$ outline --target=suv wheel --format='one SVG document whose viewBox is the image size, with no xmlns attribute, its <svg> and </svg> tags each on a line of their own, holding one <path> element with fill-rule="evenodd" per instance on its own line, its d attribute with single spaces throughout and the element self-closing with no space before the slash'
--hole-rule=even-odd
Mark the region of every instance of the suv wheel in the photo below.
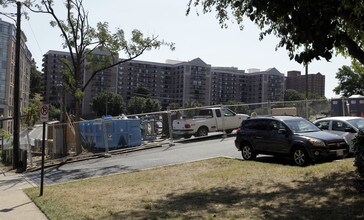
<svg viewBox="0 0 364 220">
<path fill-rule="evenodd" d="M 242 148 L 241 147 L 242 156 L 244 160 L 254 160 L 256 157 L 256 155 L 252 147 L 248 144 L 244 144 Z"/>
<path fill-rule="evenodd" d="M 301 166 L 305 166 L 309 164 L 310 160 L 310 159 L 307 152 L 304 148 L 300 147 L 296 147 L 298 148 L 295 148 L 292 154 L 293 162 L 294 160 L 295 165 Z"/>
</svg>

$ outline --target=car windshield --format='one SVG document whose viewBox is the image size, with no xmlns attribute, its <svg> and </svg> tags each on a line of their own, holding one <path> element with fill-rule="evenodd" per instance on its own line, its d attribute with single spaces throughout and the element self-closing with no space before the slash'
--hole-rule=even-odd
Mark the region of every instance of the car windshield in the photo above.
<svg viewBox="0 0 364 220">
<path fill-rule="evenodd" d="M 302 120 L 297 119 L 299 120 L 291 120 L 285 121 L 286 125 L 295 133 L 313 132 L 320 131 L 320 129 L 310 122 L 306 120 L 302 119 Z"/>
<path fill-rule="evenodd" d="M 364 118 L 360 118 L 356 119 L 348 120 L 349 123 L 353 126 L 357 128 L 357 129 L 364 130 Z"/>
</svg>

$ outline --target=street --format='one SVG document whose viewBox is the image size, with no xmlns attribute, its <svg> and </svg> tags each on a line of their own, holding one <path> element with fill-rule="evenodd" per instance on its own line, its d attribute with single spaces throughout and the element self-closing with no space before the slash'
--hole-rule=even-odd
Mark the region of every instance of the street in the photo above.
<svg viewBox="0 0 364 220">
<path fill-rule="evenodd" d="M 176 143 L 174 146 L 164 146 L 157 148 L 118 155 L 114 155 L 111 157 L 93 159 L 56 166 L 45 169 L 45 176 L 44 180 L 46 185 L 51 184 L 65 182 L 72 180 L 117 173 L 128 172 L 151 168 L 205 159 L 222 156 L 236 158 L 241 158 L 241 153 L 234 147 L 234 136 L 223 138 L 220 136 L 216 136 L 203 139 Z M 40 171 L 34 171 L 36 172 L 26 173 L 25 176 L 38 185 L 40 184 Z"/>
</svg>

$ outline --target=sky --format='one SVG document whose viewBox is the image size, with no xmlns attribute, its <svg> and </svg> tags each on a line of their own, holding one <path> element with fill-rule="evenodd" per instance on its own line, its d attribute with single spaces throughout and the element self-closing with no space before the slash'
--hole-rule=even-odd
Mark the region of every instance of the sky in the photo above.
<svg viewBox="0 0 364 220">
<path fill-rule="evenodd" d="M 95 27 L 98 22 L 108 22 L 110 31 L 114 32 L 117 28 L 122 28 L 129 37 L 132 30 L 137 29 L 143 32 L 145 36 L 158 36 L 159 40 L 175 43 L 176 50 L 172 51 L 166 46 L 156 50 L 144 52 L 137 60 L 163 63 L 168 59 L 172 60 L 189 61 L 199 57 L 206 63 L 216 67 L 236 67 L 242 70 L 247 70 L 251 68 L 266 70 L 274 67 L 285 75 L 291 70 L 299 70 L 303 76 L 306 70 L 303 65 L 289 59 L 287 51 L 283 48 L 276 49 L 279 39 L 272 35 L 259 42 L 259 35 L 260 31 L 256 25 L 246 19 L 244 23 L 245 28 L 241 31 L 236 23 L 228 22 L 228 29 L 222 29 L 219 24 L 214 12 L 208 14 L 196 13 L 201 12 L 201 8 L 192 8 L 190 15 L 186 16 L 188 0 L 104 0 L 100 1 L 92 0 L 84 0 L 84 7 L 89 13 L 89 23 Z M 42 56 L 50 50 L 63 50 L 62 45 L 63 41 L 58 28 L 52 28 L 49 23 L 51 19 L 50 15 L 32 13 L 28 11 L 30 20 L 22 19 L 21 27 L 28 39 L 27 45 L 41 71 Z M 332 90 L 337 86 L 338 82 L 335 78 L 337 71 L 344 65 L 350 65 L 351 61 L 340 56 L 334 56 L 329 63 L 325 59 L 312 61 L 308 67 L 308 74 L 321 72 L 326 78 L 325 97 L 331 98 L 336 96 Z M 66 10 L 57 0 L 56 11 L 60 18 L 64 17 Z M 16 12 L 16 8 L 11 6 L 0 11 Z M 2 20 L 10 21 L 10 20 L 1 15 Z M 126 57 L 123 53 L 119 53 L 121 58 Z"/>
</svg>

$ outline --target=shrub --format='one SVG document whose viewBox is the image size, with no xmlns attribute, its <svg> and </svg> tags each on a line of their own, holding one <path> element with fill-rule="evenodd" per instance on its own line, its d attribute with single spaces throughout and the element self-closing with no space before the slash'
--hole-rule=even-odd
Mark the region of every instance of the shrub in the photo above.
<svg viewBox="0 0 364 220">
<path fill-rule="evenodd" d="M 354 167 L 355 165 L 357 170 L 356 170 L 358 174 L 364 182 L 364 132 L 362 131 L 360 131 L 354 139 L 353 138 L 355 156 Z"/>
</svg>

